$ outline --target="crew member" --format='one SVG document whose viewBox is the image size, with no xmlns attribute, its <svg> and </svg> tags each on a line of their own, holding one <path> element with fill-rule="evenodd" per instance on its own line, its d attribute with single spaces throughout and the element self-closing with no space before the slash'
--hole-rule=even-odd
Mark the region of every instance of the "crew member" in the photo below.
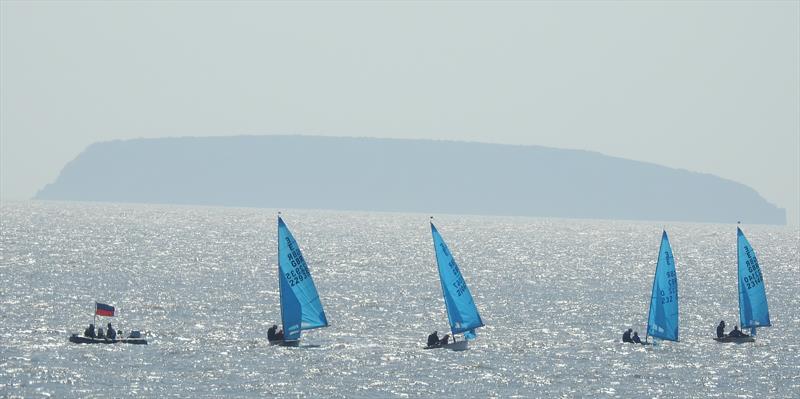
<svg viewBox="0 0 800 399">
<path fill-rule="evenodd" d="M 738 326 L 734 326 L 734 329 L 727 335 L 730 337 L 747 337 L 748 335 L 742 333 L 741 330 L 738 329 Z"/>
<path fill-rule="evenodd" d="M 625 331 L 622 336 L 622 342 L 625 343 L 631 343 L 633 342 L 631 338 L 632 329 L 629 329 Z"/>
<path fill-rule="evenodd" d="M 284 334 L 282 330 L 277 331 L 277 325 L 274 325 L 268 329 L 268 340 L 273 341 L 279 340 L 283 340 L 284 336 Z"/>
<path fill-rule="evenodd" d="M 430 347 L 439 345 L 440 342 L 437 331 L 434 331 L 433 333 L 428 336 L 427 342 L 427 346 Z"/>
<path fill-rule="evenodd" d="M 88 328 L 84 331 L 84 336 L 92 338 L 94 338 L 96 337 L 95 328 L 94 324 L 89 324 Z"/>
</svg>

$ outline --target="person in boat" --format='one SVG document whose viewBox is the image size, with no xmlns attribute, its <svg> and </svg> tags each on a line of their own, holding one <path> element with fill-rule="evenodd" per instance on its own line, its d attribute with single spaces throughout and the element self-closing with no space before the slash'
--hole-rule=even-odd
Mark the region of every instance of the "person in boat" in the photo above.
<svg viewBox="0 0 800 399">
<path fill-rule="evenodd" d="M 104 339 L 105 338 L 105 334 L 103 329 L 102 327 L 98 327 L 97 331 L 97 335 L 96 338 Z"/>
<path fill-rule="evenodd" d="M 443 339 L 439 340 L 439 344 L 443 346 L 448 344 L 450 337 L 450 335 L 449 334 L 445 334 L 442 338 Z"/>
<path fill-rule="evenodd" d="M 641 341 L 639 335 L 638 337 L 638 332 L 634 331 L 631 340 L 632 343 L 641 344 Z"/>
<path fill-rule="evenodd" d="M 632 329 L 627 329 L 629 330 L 624 331 L 622 337 L 622 342 L 625 343 L 631 343 L 633 342 L 631 338 Z"/>
<path fill-rule="evenodd" d="M 428 336 L 427 342 L 427 346 L 431 347 L 439 345 L 440 342 L 437 331 L 434 331 L 433 333 Z"/>
<path fill-rule="evenodd" d="M 95 338 L 96 336 L 94 324 L 89 324 L 89 325 L 85 331 L 84 332 L 84 337 Z"/>
<path fill-rule="evenodd" d="M 111 323 L 109 322 L 107 325 L 107 337 L 112 340 L 115 340 L 116 338 L 117 333 L 113 328 Z"/>
<path fill-rule="evenodd" d="M 273 341 L 279 340 L 283 340 L 284 336 L 282 329 L 280 330 L 279 331 L 277 325 L 274 325 L 268 329 L 268 340 Z"/>
<path fill-rule="evenodd" d="M 724 332 L 725 328 L 725 324 L 724 320 L 721 320 L 716 330 L 717 338 L 722 338 L 725 336 Z"/>
<path fill-rule="evenodd" d="M 734 338 L 743 337 L 747 337 L 749 336 L 741 332 L 742 331 L 737 328 L 739 327 L 735 325 L 733 330 L 727 335 L 730 337 L 736 337 Z"/>
</svg>

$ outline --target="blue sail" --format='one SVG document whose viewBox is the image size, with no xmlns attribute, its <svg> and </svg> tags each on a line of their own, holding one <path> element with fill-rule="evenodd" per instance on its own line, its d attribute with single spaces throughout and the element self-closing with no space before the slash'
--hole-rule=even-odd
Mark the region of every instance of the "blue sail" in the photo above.
<svg viewBox="0 0 800 399">
<path fill-rule="evenodd" d="M 677 278 L 673 256 L 667 233 L 663 231 L 657 264 L 652 289 L 647 330 L 647 335 L 666 340 L 678 341 L 679 324 L 678 291 Z"/>
<path fill-rule="evenodd" d="M 475 329 L 484 325 L 479 314 L 469 289 L 457 265 L 448 248 L 435 226 L 431 223 L 433 242 L 435 249 L 439 275 L 451 331 L 453 334 L 464 333 L 465 338 L 469 340 L 476 338 Z"/>
<path fill-rule="evenodd" d="M 326 327 L 328 323 L 316 288 L 308 268 L 298 245 L 285 223 L 278 216 L 278 265 L 282 320 L 284 333 L 284 340 L 288 341 L 299 340 L 302 330 Z"/>
<path fill-rule="evenodd" d="M 760 327 L 771 326 L 767 301 L 762 274 L 754 251 L 740 228 L 737 227 L 738 278 L 740 321 L 742 329 Z"/>
</svg>

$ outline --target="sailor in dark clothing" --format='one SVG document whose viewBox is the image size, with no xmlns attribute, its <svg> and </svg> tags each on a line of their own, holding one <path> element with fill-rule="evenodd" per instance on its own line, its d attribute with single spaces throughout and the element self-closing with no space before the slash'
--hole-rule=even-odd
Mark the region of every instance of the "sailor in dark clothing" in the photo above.
<svg viewBox="0 0 800 399">
<path fill-rule="evenodd" d="M 719 325 L 718 325 L 716 330 L 717 338 L 722 338 L 725 336 L 724 331 L 725 327 L 725 323 L 724 320 L 722 321 L 720 321 Z"/>
<path fill-rule="evenodd" d="M 109 322 L 107 325 L 107 337 L 112 340 L 114 340 L 115 339 L 117 334 L 115 330 L 113 328 L 111 323 Z"/>
<path fill-rule="evenodd" d="M 437 331 L 434 331 L 433 333 L 428 336 L 427 342 L 427 346 L 431 347 L 439 345 L 440 342 Z"/>
<path fill-rule="evenodd" d="M 727 335 L 730 337 L 747 337 L 748 335 L 742 333 L 741 330 L 738 329 L 738 326 L 734 326 L 734 329 Z"/>
<path fill-rule="evenodd" d="M 95 332 L 95 328 L 93 324 L 89 324 L 89 326 L 84 332 L 84 336 L 86 337 L 95 338 L 96 336 Z"/>
<path fill-rule="evenodd" d="M 284 337 L 283 330 L 277 331 L 277 325 L 274 325 L 268 329 L 268 340 L 273 341 L 279 340 L 283 340 Z"/>
<path fill-rule="evenodd" d="M 440 345 L 442 345 L 443 346 L 448 344 L 450 337 L 450 335 L 449 334 L 445 334 L 441 340 L 439 341 Z"/>
<path fill-rule="evenodd" d="M 638 335 L 638 332 L 633 331 L 633 337 L 632 335 L 631 342 L 634 343 L 641 344 L 641 341 Z"/>
<path fill-rule="evenodd" d="M 104 339 L 105 337 L 104 331 L 102 327 L 98 327 L 97 332 L 97 334 L 96 338 L 99 338 Z"/>
<path fill-rule="evenodd" d="M 632 343 L 631 336 L 632 329 L 629 329 L 625 331 L 622 336 L 622 342 L 625 343 Z"/>
</svg>

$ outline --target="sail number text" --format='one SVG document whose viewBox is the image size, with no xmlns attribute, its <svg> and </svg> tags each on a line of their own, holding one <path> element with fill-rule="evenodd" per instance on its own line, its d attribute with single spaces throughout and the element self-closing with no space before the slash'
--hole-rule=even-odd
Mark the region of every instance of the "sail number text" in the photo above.
<svg viewBox="0 0 800 399">
<path fill-rule="evenodd" d="M 293 270 L 284 274 L 291 287 L 300 283 L 311 276 L 308 269 L 305 261 L 299 249 L 294 246 L 291 240 L 287 236 L 286 241 L 289 251 L 287 257 L 293 268 Z"/>
<path fill-rule="evenodd" d="M 667 279 L 667 284 L 668 286 L 664 289 L 660 289 L 659 293 L 661 297 L 661 303 L 665 304 L 673 302 L 677 300 L 677 280 L 675 271 L 669 271 L 666 273 Z"/>
<path fill-rule="evenodd" d="M 742 283 L 746 286 L 748 290 L 757 286 L 763 283 L 763 279 L 761 274 L 760 267 L 757 260 L 753 254 L 751 248 L 745 245 L 744 251 L 747 258 L 746 263 L 747 268 L 749 274 L 742 278 Z"/>
<path fill-rule="evenodd" d="M 448 266 L 455 280 L 451 283 L 457 296 L 462 296 L 467 290 L 466 283 L 460 273 L 460 271 L 454 259 L 453 259 L 444 243 L 440 243 L 440 247 L 443 252 L 446 256 L 450 257 L 450 261 L 448 262 Z"/>
</svg>

